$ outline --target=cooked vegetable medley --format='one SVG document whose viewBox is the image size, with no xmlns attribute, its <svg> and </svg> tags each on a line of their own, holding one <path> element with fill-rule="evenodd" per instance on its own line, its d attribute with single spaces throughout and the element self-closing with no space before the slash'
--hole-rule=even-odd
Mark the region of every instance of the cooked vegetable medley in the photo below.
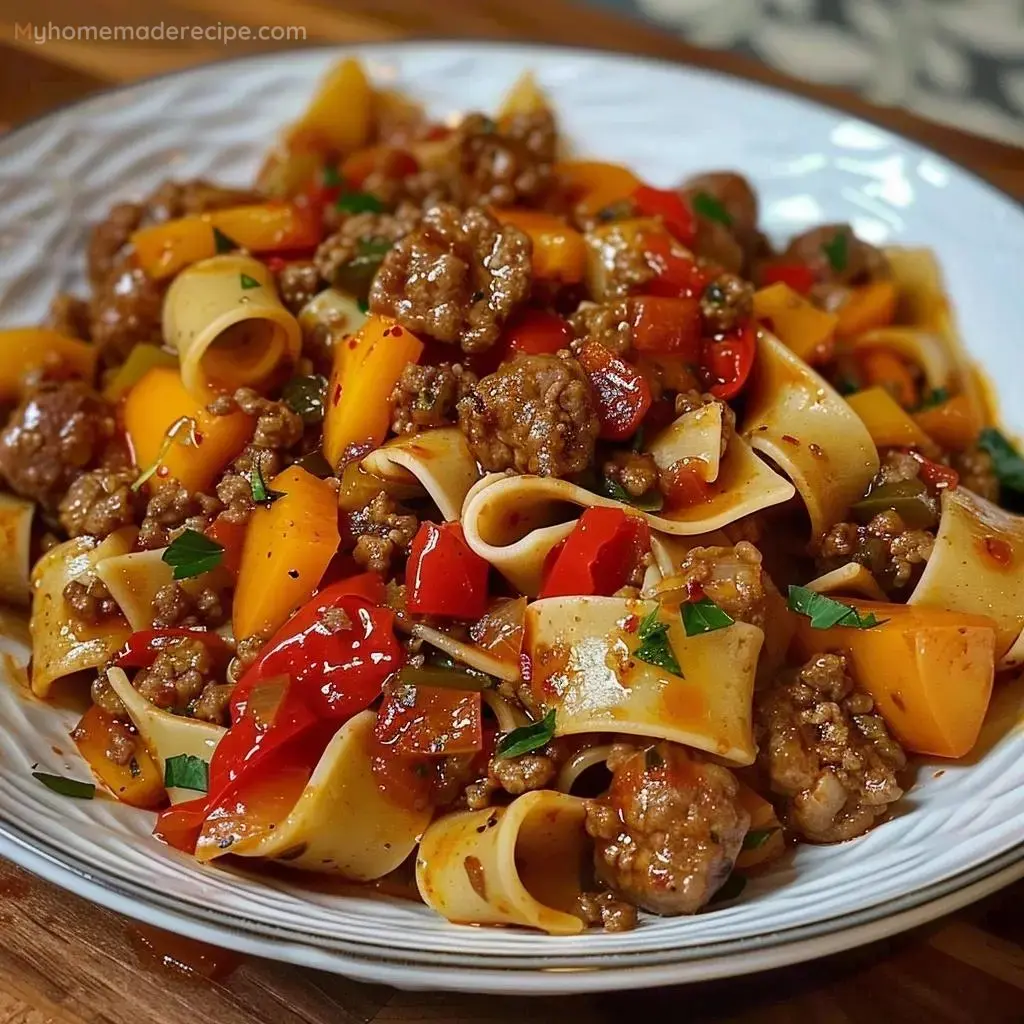
<svg viewBox="0 0 1024 1024">
<path fill-rule="evenodd" d="M 31 607 L 32 689 L 45 699 L 57 684 L 91 687 L 92 704 L 73 736 L 96 781 L 35 773 L 53 799 L 107 796 L 156 812 L 154 836 L 200 859 L 257 858 L 366 883 L 391 875 L 452 922 L 526 925 L 556 934 L 635 927 L 638 913 L 686 915 L 739 895 L 749 873 L 769 871 L 791 844 L 844 842 L 881 826 L 911 781 L 915 753 L 957 759 L 972 752 L 999 672 L 1022 662 L 1024 522 L 1009 511 L 1024 496 L 1024 460 L 994 423 L 956 333 L 937 267 L 926 250 L 875 248 L 844 224 L 820 225 L 780 243 L 759 230 L 757 193 L 740 172 L 714 171 L 658 188 L 623 166 L 572 156 L 543 93 L 527 74 L 497 111 L 437 124 L 410 99 L 372 85 L 354 60 L 332 68 L 305 114 L 273 146 L 252 188 L 169 181 L 147 198 L 117 203 L 88 240 L 88 298 L 59 294 L 45 325 L 0 331 L 2 599 Z"/>
</svg>

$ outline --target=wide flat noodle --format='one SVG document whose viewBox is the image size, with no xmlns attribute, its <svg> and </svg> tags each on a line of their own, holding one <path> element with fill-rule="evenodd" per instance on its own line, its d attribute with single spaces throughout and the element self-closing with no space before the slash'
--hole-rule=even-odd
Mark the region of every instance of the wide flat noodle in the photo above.
<svg viewBox="0 0 1024 1024">
<path fill-rule="evenodd" d="M 822 575 L 806 584 L 807 589 L 826 595 L 835 594 L 842 594 L 861 597 L 868 600 L 884 602 L 887 598 L 884 592 L 868 569 L 859 563 L 851 562 Z"/>
<path fill-rule="evenodd" d="M 1007 512 L 964 487 L 943 491 L 941 519 L 933 551 L 908 604 L 992 617 L 996 625 L 995 657 L 999 668 L 1007 667 L 1003 661 L 1024 627 L 1024 518 Z"/>
<path fill-rule="evenodd" d="M 112 688 L 124 705 L 147 750 L 160 769 L 161 777 L 165 777 L 167 760 L 177 756 L 190 756 L 209 763 L 218 744 L 227 730 L 212 723 L 171 713 L 155 706 L 133 687 L 122 669 L 112 668 L 107 671 L 107 678 Z M 193 790 L 172 787 L 167 790 L 171 804 L 192 800 L 201 795 Z"/>
<path fill-rule="evenodd" d="M 518 796 L 509 806 L 459 812 L 441 817 L 425 831 L 416 859 L 416 882 L 423 902 L 451 921 L 467 924 L 503 924 L 533 927 L 554 935 L 576 935 L 585 929 L 582 920 L 574 913 L 582 887 L 580 867 L 591 853 L 592 845 L 585 829 L 586 801 L 563 793 L 541 790 Z"/>
<path fill-rule="evenodd" d="M 295 869 L 340 876 L 353 881 L 368 881 L 381 877 L 398 867 L 414 849 L 417 840 L 429 824 L 432 812 L 429 806 L 416 811 L 402 806 L 383 792 L 371 767 L 370 743 L 376 718 L 373 711 L 365 711 L 349 720 L 333 737 L 293 808 L 279 820 L 273 830 L 230 844 L 230 853 L 237 856 L 269 858 Z M 202 836 L 196 854 L 205 861 L 228 850 L 204 850 Z"/>
<path fill-rule="evenodd" d="M 933 252 L 924 248 L 889 247 L 884 250 L 899 292 L 897 322 L 929 331 L 941 341 L 952 363 L 951 384 L 952 390 L 963 393 L 969 400 L 973 410 L 982 423 L 990 420 L 988 404 L 980 382 L 979 372 L 962 341 L 943 280 L 941 270 Z"/>
<path fill-rule="evenodd" d="M 88 576 L 103 558 L 126 553 L 132 547 L 137 531 L 127 528 L 111 534 L 100 543 L 91 537 L 79 537 L 54 546 L 37 561 L 32 572 L 33 595 L 30 628 L 32 640 L 32 662 L 31 685 L 36 695 L 45 699 L 56 680 L 87 670 L 97 669 L 104 665 L 128 639 L 132 630 L 124 617 L 118 615 L 97 625 L 84 624 L 74 614 L 64 598 L 64 589 L 70 581 Z"/>
<path fill-rule="evenodd" d="M 721 462 L 721 445 L 723 430 L 723 405 L 718 402 L 712 402 L 702 407 L 683 414 L 652 439 L 646 450 L 653 458 L 659 468 L 666 469 L 681 459 L 692 460 L 702 479 L 709 483 L 715 481 L 719 474 Z"/>
<path fill-rule="evenodd" d="M 741 431 L 754 449 L 769 457 L 794 483 L 808 511 L 813 538 L 818 538 L 834 523 L 842 520 L 849 506 L 863 495 L 879 468 L 878 452 L 866 428 L 838 393 L 821 377 L 767 331 L 759 334 L 757 363 L 748 393 L 747 414 Z"/>
<path fill-rule="evenodd" d="M 710 533 L 749 514 L 786 501 L 795 494 L 793 486 L 754 454 L 749 445 L 739 437 L 732 439 L 717 480 L 710 487 L 709 500 L 676 511 L 660 514 L 643 512 L 608 497 L 594 493 L 568 481 L 549 477 L 490 475 L 471 489 L 463 509 L 462 524 L 468 545 L 496 568 L 523 593 L 533 597 L 539 592 L 545 557 L 551 549 L 571 532 L 581 507 L 616 507 L 643 517 L 653 530 L 676 536 L 695 536 Z"/>
<path fill-rule="evenodd" d="M 669 740 L 710 752 L 739 765 L 752 764 L 756 752 L 752 732 L 752 698 L 756 670 L 765 635 L 760 628 L 739 621 L 726 628 L 688 638 L 684 630 L 677 604 L 598 597 L 545 598 L 530 605 L 527 612 L 527 647 L 532 667 L 531 685 L 534 699 L 542 707 L 556 710 L 556 735 L 609 731 Z M 636 626 L 654 608 L 659 608 L 659 621 L 668 627 L 667 638 L 683 672 L 682 676 L 638 659 L 633 655 L 641 643 Z"/>
<path fill-rule="evenodd" d="M 419 433 L 409 437 L 400 437 L 369 453 L 362 461 L 362 467 L 368 472 L 387 481 L 402 483 L 418 482 L 434 502 L 446 520 L 453 521 L 458 519 L 467 495 L 479 478 L 478 469 L 462 431 L 456 428 L 440 428 Z"/>
</svg>

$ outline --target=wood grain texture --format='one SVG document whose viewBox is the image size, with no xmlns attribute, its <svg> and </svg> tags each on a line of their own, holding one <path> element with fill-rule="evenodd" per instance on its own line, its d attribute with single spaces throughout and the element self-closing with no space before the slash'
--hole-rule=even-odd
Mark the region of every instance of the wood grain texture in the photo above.
<svg viewBox="0 0 1024 1024">
<path fill-rule="evenodd" d="M 401 992 L 251 958 L 213 979 L 161 964 L 162 940 L 144 938 L 133 924 L 0 862 L 0 1024 L 321 1024 L 442 1022 L 446 1024 L 603 1022 L 648 1019 L 774 1024 L 854 1024 L 928 1019 L 933 1024 L 1018 1024 L 1024 1020 L 1024 882 L 950 918 L 902 937 L 820 961 L 762 975 L 682 988 L 575 998 L 535 1000 Z M 679 60 L 740 75 L 817 98 L 911 136 L 961 162 L 1019 198 L 1024 198 L 1024 159 L 1019 149 L 924 121 L 903 111 L 878 109 L 840 90 L 799 83 L 735 54 L 704 52 L 641 24 L 560 0 L 175 0 L 6 0 L 0 9 L 0 122 L 12 125 L 101 88 L 198 63 L 273 49 L 273 44 L 37 42 L 14 36 L 17 24 L 91 24 L 304 25 L 309 44 L 442 36 L 529 40 L 621 50 Z"/>
</svg>

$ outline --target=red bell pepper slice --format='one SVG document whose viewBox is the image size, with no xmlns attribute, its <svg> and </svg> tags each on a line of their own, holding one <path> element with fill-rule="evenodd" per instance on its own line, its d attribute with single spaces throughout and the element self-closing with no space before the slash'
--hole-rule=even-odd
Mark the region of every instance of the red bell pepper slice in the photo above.
<svg viewBox="0 0 1024 1024">
<path fill-rule="evenodd" d="M 489 564 L 467 545 L 460 524 L 423 522 L 412 543 L 406 569 L 406 606 L 409 612 L 464 619 L 479 619 L 487 608 Z"/>
<path fill-rule="evenodd" d="M 657 296 L 639 296 L 631 300 L 633 345 L 636 350 L 643 352 L 677 355 L 695 365 L 699 364 L 701 327 L 700 300 L 694 297 L 684 298 Z"/>
<path fill-rule="evenodd" d="M 816 281 L 815 274 L 810 268 L 803 264 L 768 263 L 761 268 L 760 277 L 762 286 L 767 286 L 777 283 L 784 283 L 794 291 L 801 295 L 807 295 Z"/>
<path fill-rule="evenodd" d="M 931 460 L 915 449 L 900 449 L 906 454 L 912 457 L 920 466 L 920 478 L 928 486 L 936 490 L 948 489 L 953 491 L 959 484 L 959 473 L 951 467 Z"/>
<path fill-rule="evenodd" d="M 241 562 L 242 550 L 248 523 L 242 522 L 237 522 L 227 519 L 220 514 L 205 531 L 207 537 L 219 544 L 224 550 L 220 563 L 233 577 L 237 577 Z"/>
<path fill-rule="evenodd" d="M 671 508 L 682 508 L 691 506 L 708 500 L 711 490 L 710 485 L 705 481 L 701 472 L 703 460 L 684 458 L 674 463 L 660 474 L 659 484 L 665 496 L 666 502 Z"/>
<path fill-rule="evenodd" d="M 693 212 L 689 206 L 677 192 L 670 190 L 662 190 L 641 184 L 631 195 L 638 216 L 660 217 L 668 230 L 681 242 L 688 247 L 692 247 L 696 233 L 696 222 Z"/>
<path fill-rule="evenodd" d="M 747 323 L 725 334 L 704 339 L 701 362 L 708 390 L 713 396 L 723 400 L 733 399 L 744 388 L 751 374 L 756 354 L 756 333 L 752 323 Z"/>
<path fill-rule="evenodd" d="M 205 645 L 216 659 L 226 665 L 232 655 L 231 649 L 218 634 L 209 632 L 204 629 L 174 627 L 167 628 L 143 630 L 133 633 L 125 644 L 114 657 L 113 664 L 122 668 L 148 668 L 152 666 L 160 652 L 176 645 L 184 639 L 198 640 Z"/>
<path fill-rule="evenodd" d="M 597 342 L 589 341 L 579 350 L 578 359 L 586 374 L 597 401 L 597 412 L 600 423 L 600 437 L 606 440 L 622 440 L 631 436 L 639 427 L 652 403 L 650 385 L 642 373 L 630 363 L 614 355 Z"/>
<path fill-rule="evenodd" d="M 398 754 L 440 756 L 474 753 L 483 748 L 481 693 L 433 686 L 399 684 L 386 696 L 379 710 L 374 734 L 382 746 Z"/>
<path fill-rule="evenodd" d="M 668 235 L 652 234 L 643 235 L 642 243 L 647 262 L 655 275 L 654 279 L 645 285 L 645 291 L 650 294 L 668 297 L 699 297 L 711 278 L 694 260 L 689 254 L 680 252 L 677 243 Z"/>
<path fill-rule="evenodd" d="M 546 575 L 539 594 L 541 598 L 564 596 L 611 596 L 629 581 L 644 553 L 650 548 L 649 527 L 641 517 L 616 508 L 593 507 L 585 510 L 562 547 Z"/>
<path fill-rule="evenodd" d="M 556 314 L 538 309 L 527 309 L 513 317 L 505 328 L 504 346 L 509 353 L 523 352 L 529 354 L 554 354 L 569 347 L 570 342 L 574 339 L 574 333 L 568 321 Z"/>
</svg>

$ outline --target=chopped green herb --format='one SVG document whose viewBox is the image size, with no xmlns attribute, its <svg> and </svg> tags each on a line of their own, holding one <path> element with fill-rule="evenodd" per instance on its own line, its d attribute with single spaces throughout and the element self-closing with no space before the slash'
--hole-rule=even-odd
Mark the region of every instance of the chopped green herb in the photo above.
<svg viewBox="0 0 1024 1024">
<path fill-rule="evenodd" d="M 661 491 L 655 488 L 638 497 L 630 494 L 617 482 L 605 476 L 600 483 L 600 492 L 605 496 L 624 503 L 643 511 L 654 512 L 662 509 L 664 501 Z"/>
<path fill-rule="evenodd" d="M 681 608 L 681 616 L 685 631 L 687 636 L 694 636 L 728 627 L 734 623 L 734 619 L 714 602 L 706 597 L 698 601 L 683 604 Z"/>
<path fill-rule="evenodd" d="M 1011 442 L 996 428 L 991 427 L 981 430 L 978 441 L 979 446 L 992 457 L 993 468 L 1001 486 L 1011 491 L 1024 494 L 1024 460 Z"/>
<path fill-rule="evenodd" d="M 554 737 L 556 716 L 555 709 L 550 709 L 541 720 L 515 729 L 503 736 L 499 741 L 496 748 L 496 757 L 503 758 L 516 757 L 540 748 L 547 744 Z"/>
<path fill-rule="evenodd" d="M 822 244 L 822 250 L 826 256 L 833 271 L 840 274 L 848 267 L 849 251 L 849 235 L 847 229 L 839 229 L 829 242 Z"/>
<path fill-rule="evenodd" d="M 382 212 L 384 208 L 378 197 L 370 193 L 357 191 L 343 193 L 336 201 L 335 206 L 339 211 L 351 214 L 366 213 L 364 212 L 378 213 Z"/>
<path fill-rule="evenodd" d="M 330 188 L 339 187 L 344 185 L 344 181 L 337 167 L 332 164 L 328 164 L 323 168 L 322 175 L 322 182 L 325 187 Z"/>
<path fill-rule="evenodd" d="M 222 254 L 234 251 L 240 249 L 240 245 L 224 233 L 214 226 L 212 230 L 215 244 L 215 253 Z"/>
<path fill-rule="evenodd" d="M 367 300 L 363 298 L 359 298 L 357 301 L 357 307 L 361 313 L 366 314 L 369 312 L 369 304 Z"/>
<path fill-rule="evenodd" d="M 885 620 L 878 620 L 872 612 L 862 616 L 855 608 L 803 587 L 790 585 L 788 592 L 788 604 L 790 609 L 809 618 L 811 627 L 817 629 L 826 629 L 838 626 L 849 628 L 866 629 L 883 624 Z"/>
<path fill-rule="evenodd" d="M 173 568 L 173 579 L 178 580 L 191 578 L 212 570 L 219 565 L 224 553 L 224 547 L 202 534 L 192 529 L 186 529 L 167 547 L 161 560 Z"/>
<path fill-rule="evenodd" d="M 638 452 L 642 451 L 645 439 L 644 425 L 641 425 L 633 436 L 630 447 L 633 452 Z"/>
<path fill-rule="evenodd" d="M 942 404 L 949 400 L 950 396 L 949 390 L 944 387 L 939 387 L 928 390 L 923 396 L 917 407 L 917 411 L 929 409 Z"/>
<path fill-rule="evenodd" d="M 174 442 L 180 440 L 181 435 L 186 435 L 180 443 L 194 447 L 198 447 L 198 439 L 195 420 L 190 417 L 184 416 L 174 422 L 168 429 L 154 462 L 136 478 L 131 487 L 132 492 L 138 492 L 142 487 L 158 470 Z"/>
<path fill-rule="evenodd" d="M 285 495 L 285 492 L 278 491 L 268 488 L 263 476 L 260 464 L 257 459 L 250 476 L 250 484 L 253 501 L 258 504 L 264 504 L 268 506 Z"/>
<path fill-rule="evenodd" d="M 387 254 L 393 246 L 393 242 L 385 238 L 370 236 L 357 239 L 355 254 L 352 259 L 340 266 L 336 271 L 333 283 L 336 287 L 358 298 L 367 296 L 373 278 Z"/>
<path fill-rule="evenodd" d="M 744 875 L 734 872 L 710 899 L 709 904 L 715 904 L 731 900 L 740 896 L 746 887 L 747 880 Z"/>
<path fill-rule="evenodd" d="M 710 220 L 716 221 L 727 227 L 732 227 L 733 219 L 723 204 L 713 196 L 706 192 L 702 191 L 693 196 L 691 203 L 694 212 Z"/>
<path fill-rule="evenodd" d="M 742 846 L 742 850 L 756 850 L 765 844 L 775 833 L 780 831 L 776 828 L 761 829 L 748 831 L 744 839 Z"/>
<path fill-rule="evenodd" d="M 83 782 L 58 775 L 35 771 L 31 776 L 51 790 L 63 796 L 79 799 L 93 799 L 96 791 L 96 786 L 92 783 Z"/>
<path fill-rule="evenodd" d="M 185 754 L 181 754 L 167 759 L 165 763 L 165 772 L 164 783 L 167 788 L 180 788 L 204 793 L 208 791 L 209 785 L 209 763 L 196 756 Z"/>
<path fill-rule="evenodd" d="M 913 529 L 924 529 L 935 525 L 935 507 L 926 485 L 919 479 L 894 481 L 873 487 L 866 497 L 853 504 L 850 509 L 851 516 L 856 522 L 867 524 L 877 515 L 890 509 L 896 511 L 905 525 Z"/>
<path fill-rule="evenodd" d="M 834 383 L 835 388 L 840 395 L 846 396 L 855 393 L 861 389 L 860 384 L 850 376 L 840 376 Z"/>
<path fill-rule="evenodd" d="M 656 606 L 641 622 L 637 632 L 641 645 L 632 653 L 637 659 L 651 665 L 662 668 L 676 675 L 682 676 L 683 674 L 668 637 L 668 625 L 659 621 L 659 607 Z"/>
<path fill-rule="evenodd" d="M 327 378 L 318 374 L 291 378 L 284 386 L 282 392 L 282 399 L 291 410 L 300 416 L 307 425 L 313 425 L 322 422 L 325 412 L 324 403 L 327 384 Z"/>
<path fill-rule="evenodd" d="M 261 287 L 261 282 L 254 278 L 244 273 L 240 273 L 240 278 L 241 288 L 244 290 L 250 290 L 256 288 Z"/>
</svg>

